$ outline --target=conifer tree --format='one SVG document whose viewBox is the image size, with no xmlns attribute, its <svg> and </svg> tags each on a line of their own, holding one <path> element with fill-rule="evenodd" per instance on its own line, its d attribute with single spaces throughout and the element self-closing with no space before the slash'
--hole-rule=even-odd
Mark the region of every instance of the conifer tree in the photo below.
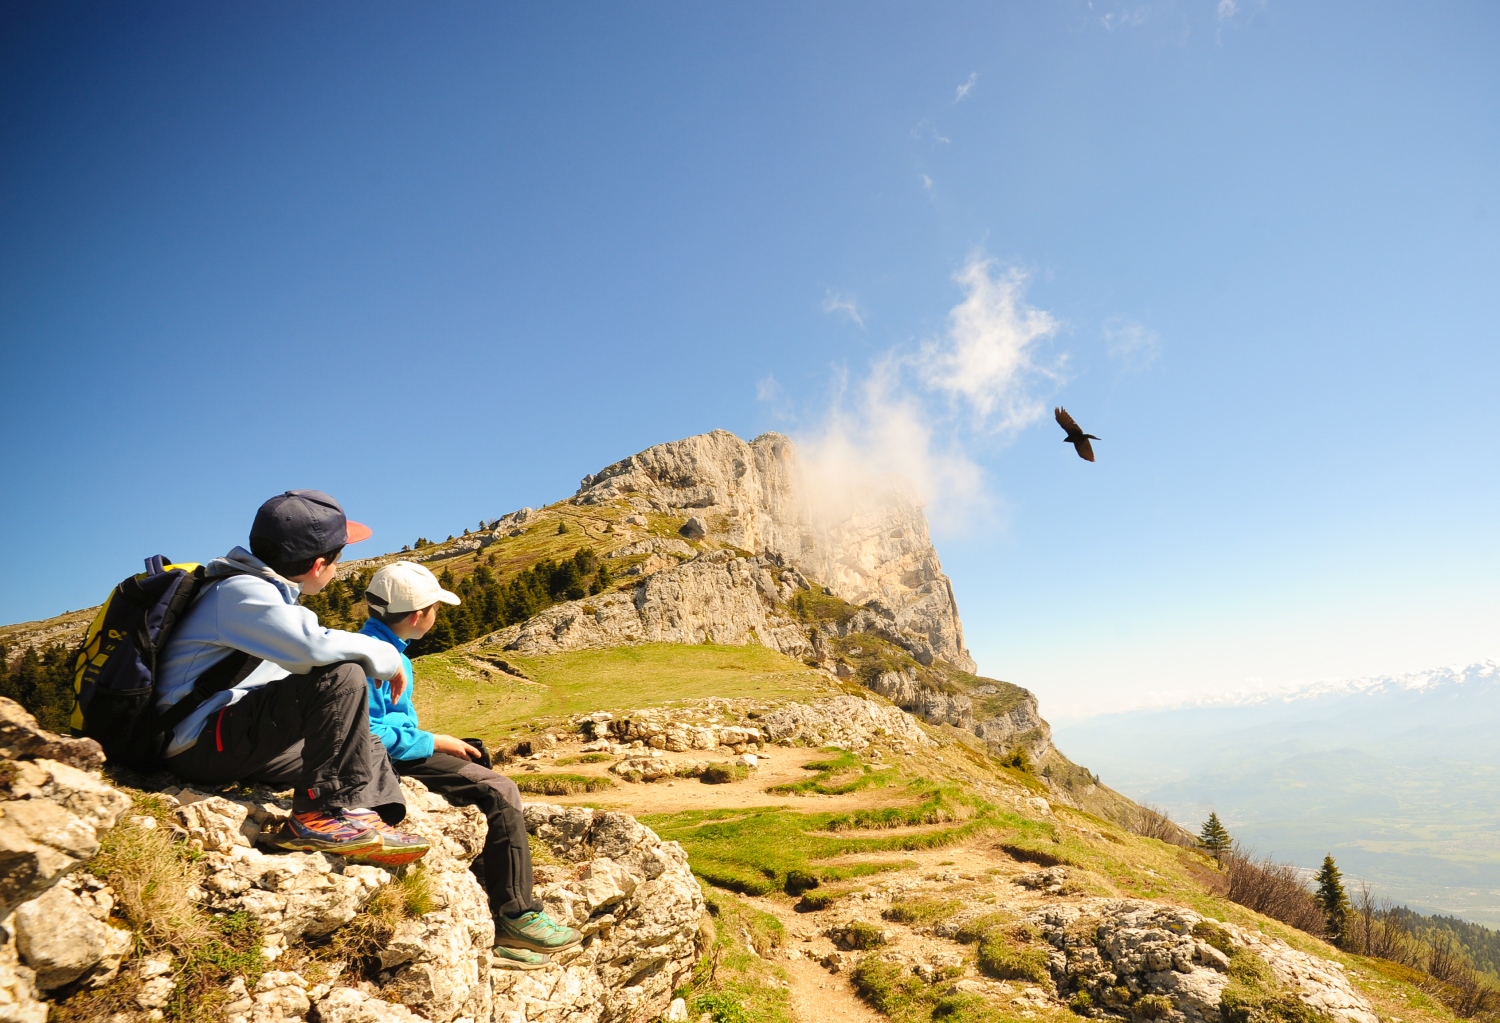
<svg viewBox="0 0 1500 1023">
<path fill-rule="evenodd" d="M 1341 873 L 1332 856 L 1327 854 L 1316 877 L 1317 884 L 1315 897 L 1325 916 L 1326 925 L 1331 940 L 1336 944 L 1341 944 L 1347 920 L 1349 905 L 1346 893 L 1342 884 Z"/>
<path fill-rule="evenodd" d="M 1200 843 L 1214 854 L 1216 862 L 1222 864 L 1223 853 L 1227 851 L 1232 845 L 1232 840 L 1226 828 L 1222 825 L 1215 812 L 1211 811 L 1210 816 L 1203 824 L 1199 837 Z"/>
</svg>

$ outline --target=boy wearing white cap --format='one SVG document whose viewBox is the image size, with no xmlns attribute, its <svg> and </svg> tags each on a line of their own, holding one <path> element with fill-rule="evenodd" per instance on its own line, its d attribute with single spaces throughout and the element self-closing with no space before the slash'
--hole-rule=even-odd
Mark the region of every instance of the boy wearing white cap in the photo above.
<svg viewBox="0 0 1500 1023">
<path fill-rule="evenodd" d="M 360 633 L 388 642 L 399 651 L 408 685 L 393 698 L 390 683 L 368 678 L 370 728 L 387 750 L 397 774 L 415 778 L 456 805 L 475 805 L 486 814 L 489 824 L 481 875 L 488 894 L 495 925 L 497 965 L 530 970 L 550 964 L 547 953 L 568 950 L 581 942 L 580 932 L 552 921 L 534 897 L 532 867 L 519 790 L 513 781 L 477 763 L 483 753 L 460 738 L 421 730 L 413 701 L 415 674 L 404 650 L 410 642 L 424 636 L 435 624 L 440 604 L 460 605 L 460 597 L 442 588 L 428 568 L 402 560 L 380 568 L 370 580 L 365 595 L 370 616 Z"/>
</svg>

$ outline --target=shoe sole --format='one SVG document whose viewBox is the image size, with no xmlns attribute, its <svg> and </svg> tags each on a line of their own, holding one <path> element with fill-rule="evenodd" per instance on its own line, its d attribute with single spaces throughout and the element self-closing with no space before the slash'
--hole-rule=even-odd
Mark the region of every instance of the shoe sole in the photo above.
<svg viewBox="0 0 1500 1023">
<path fill-rule="evenodd" d="M 507 935 L 496 940 L 496 946 L 524 950 L 547 955 L 556 954 L 570 951 L 580 946 L 583 940 L 582 936 L 570 944 L 559 946 L 545 946 L 533 943 L 529 943 L 523 938 L 515 938 Z"/>
<path fill-rule="evenodd" d="M 359 857 L 371 853 L 378 853 L 381 847 L 380 841 L 359 845 L 345 845 L 336 847 L 310 840 L 302 840 L 291 838 L 284 838 L 266 844 L 272 847 L 286 851 L 318 852 L 349 858 Z"/>
<path fill-rule="evenodd" d="M 542 969 L 555 965 L 550 961 L 538 963 L 523 963 L 508 959 L 492 958 L 491 966 L 495 968 L 522 971 L 530 971 Z"/>
<path fill-rule="evenodd" d="M 394 851 L 386 851 L 378 847 L 368 854 L 355 854 L 350 857 L 362 863 L 384 867 L 395 867 L 404 866 L 422 859 L 429 852 L 428 848 Z"/>
</svg>

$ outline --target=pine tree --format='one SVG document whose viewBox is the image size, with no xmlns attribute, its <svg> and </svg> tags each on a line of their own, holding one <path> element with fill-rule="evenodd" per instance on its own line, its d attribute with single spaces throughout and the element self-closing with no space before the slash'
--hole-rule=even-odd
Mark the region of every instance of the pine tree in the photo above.
<svg viewBox="0 0 1500 1023">
<path fill-rule="evenodd" d="M 1316 878 L 1317 885 L 1315 897 L 1324 914 L 1329 937 L 1336 944 L 1340 944 L 1344 935 L 1349 907 L 1347 896 L 1342 884 L 1341 873 L 1330 853 L 1325 858 Z"/>
<path fill-rule="evenodd" d="M 1215 812 L 1211 811 L 1210 816 L 1204 823 L 1200 832 L 1200 843 L 1214 854 L 1216 861 L 1221 864 L 1223 855 L 1232 845 L 1232 840 L 1226 828 L 1222 825 Z"/>
</svg>

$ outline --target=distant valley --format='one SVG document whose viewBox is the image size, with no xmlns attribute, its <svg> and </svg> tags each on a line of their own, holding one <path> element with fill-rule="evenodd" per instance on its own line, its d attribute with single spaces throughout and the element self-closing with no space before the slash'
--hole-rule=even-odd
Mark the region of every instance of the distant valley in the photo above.
<svg viewBox="0 0 1500 1023">
<path fill-rule="evenodd" d="M 1235 836 L 1260 852 L 1310 868 L 1331 852 L 1349 877 L 1370 881 L 1377 896 L 1430 912 L 1449 913 L 1493 926 L 1500 923 L 1500 708 L 1500 664 L 1488 661 L 1461 668 L 1326 684 L 1246 701 L 1101 716 L 1055 728 L 1058 742 L 1095 769 L 1106 783 L 1136 800 L 1159 804 L 1177 821 L 1194 828 L 1214 809 Z"/>
</svg>

